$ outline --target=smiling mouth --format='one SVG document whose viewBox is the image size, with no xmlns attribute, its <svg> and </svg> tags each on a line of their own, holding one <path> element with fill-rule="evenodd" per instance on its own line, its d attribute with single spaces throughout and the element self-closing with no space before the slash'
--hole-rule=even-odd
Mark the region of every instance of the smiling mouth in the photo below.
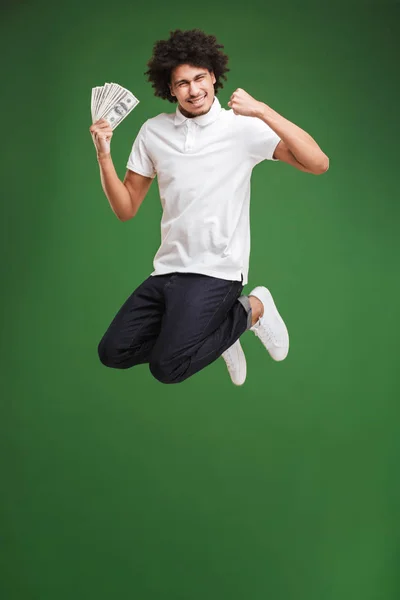
<svg viewBox="0 0 400 600">
<path fill-rule="evenodd" d="M 201 103 L 205 98 L 207 94 L 206 94 L 201 97 L 196 99 L 188 100 L 189 103 L 196 105 Z"/>
</svg>

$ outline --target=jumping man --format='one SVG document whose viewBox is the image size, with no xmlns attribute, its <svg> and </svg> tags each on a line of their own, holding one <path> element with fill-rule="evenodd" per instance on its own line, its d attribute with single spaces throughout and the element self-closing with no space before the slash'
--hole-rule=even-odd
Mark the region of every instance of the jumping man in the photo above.
<svg viewBox="0 0 400 600">
<path fill-rule="evenodd" d="M 226 79 L 228 58 L 214 36 L 197 30 L 171 32 L 169 39 L 156 42 L 146 73 L 156 96 L 177 104 L 175 113 L 162 113 L 143 124 L 133 144 L 124 181 L 118 178 L 111 158 L 110 143 L 113 133 L 108 121 L 99 120 L 90 127 L 100 169 L 102 188 L 118 220 L 125 221 L 135 217 L 156 175 L 163 212 L 161 224 L 161 244 L 154 258 L 154 271 L 127 299 L 114 318 L 99 344 L 98 351 L 101 362 L 108 367 L 124 369 L 147 362 L 153 376 L 162 383 L 180 383 L 222 356 L 226 362 L 233 384 L 242 385 L 246 377 L 246 361 L 239 339 L 248 328 L 255 333 L 274 360 L 281 361 L 287 356 L 289 345 L 287 329 L 267 288 L 259 285 L 247 295 L 241 294 L 248 280 L 250 248 L 250 180 L 253 167 L 264 160 L 283 161 L 306 173 L 321 174 L 328 170 L 329 159 L 309 134 L 242 89 L 238 89 L 231 95 L 227 110 L 221 107 L 216 95 Z"/>
</svg>

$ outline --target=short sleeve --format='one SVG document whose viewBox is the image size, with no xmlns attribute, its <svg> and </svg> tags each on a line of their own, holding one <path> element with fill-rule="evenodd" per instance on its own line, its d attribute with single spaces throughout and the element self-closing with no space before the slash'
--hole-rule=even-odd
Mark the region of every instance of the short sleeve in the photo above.
<svg viewBox="0 0 400 600">
<path fill-rule="evenodd" d="M 129 157 L 127 165 L 127 169 L 131 170 L 143 176 L 153 178 L 156 176 L 156 172 L 146 144 L 146 131 L 147 121 L 142 126 L 133 144 L 132 150 Z"/>
<path fill-rule="evenodd" d="M 256 164 L 264 160 L 271 160 L 275 161 L 279 160 L 272 157 L 276 148 L 281 139 L 272 129 L 271 127 L 258 118 L 248 117 L 249 121 L 248 125 L 249 131 L 246 132 L 248 137 L 250 154 Z"/>
</svg>

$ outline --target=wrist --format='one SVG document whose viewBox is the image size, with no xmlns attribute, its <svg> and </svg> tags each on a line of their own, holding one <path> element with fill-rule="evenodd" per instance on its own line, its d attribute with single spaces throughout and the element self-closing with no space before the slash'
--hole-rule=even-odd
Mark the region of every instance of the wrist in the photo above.
<svg viewBox="0 0 400 600">
<path fill-rule="evenodd" d="M 106 162 L 111 159 L 111 154 L 108 152 L 97 152 L 97 158 L 98 162 Z"/>
<path fill-rule="evenodd" d="M 260 119 L 269 126 L 276 132 L 276 127 L 282 124 L 283 118 L 282 116 L 269 106 L 263 103 L 263 109 L 261 114 Z"/>
<path fill-rule="evenodd" d="M 260 101 L 259 106 L 257 117 L 262 120 L 265 121 L 267 120 L 269 111 L 271 110 L 265 103 L 261 102 Z"/>
<path fill-rule="evenodd" d="M 264 120 L 264 115 L 266 106 L 263 102 L 259 102 L 258 105 L 256 115 L 258 119 Z"/>
</svg>

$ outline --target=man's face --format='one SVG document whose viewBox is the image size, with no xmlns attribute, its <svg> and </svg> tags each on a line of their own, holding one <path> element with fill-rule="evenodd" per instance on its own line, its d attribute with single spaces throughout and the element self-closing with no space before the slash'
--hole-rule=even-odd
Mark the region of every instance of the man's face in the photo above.
<svg viewBox="0 0 400 600">
<path fill-rule="evenodd" d="M 179 66 L 172 70 L 170 88 L 171 95 L 177 98 L 182 114 L 187 117 L 196 117 L 207 113 L 210 109 L 214 100 L 214 84 L 216 80 L 214 73 L 205 68 L 193 66 L 186 64 Z"/>
</svg>

